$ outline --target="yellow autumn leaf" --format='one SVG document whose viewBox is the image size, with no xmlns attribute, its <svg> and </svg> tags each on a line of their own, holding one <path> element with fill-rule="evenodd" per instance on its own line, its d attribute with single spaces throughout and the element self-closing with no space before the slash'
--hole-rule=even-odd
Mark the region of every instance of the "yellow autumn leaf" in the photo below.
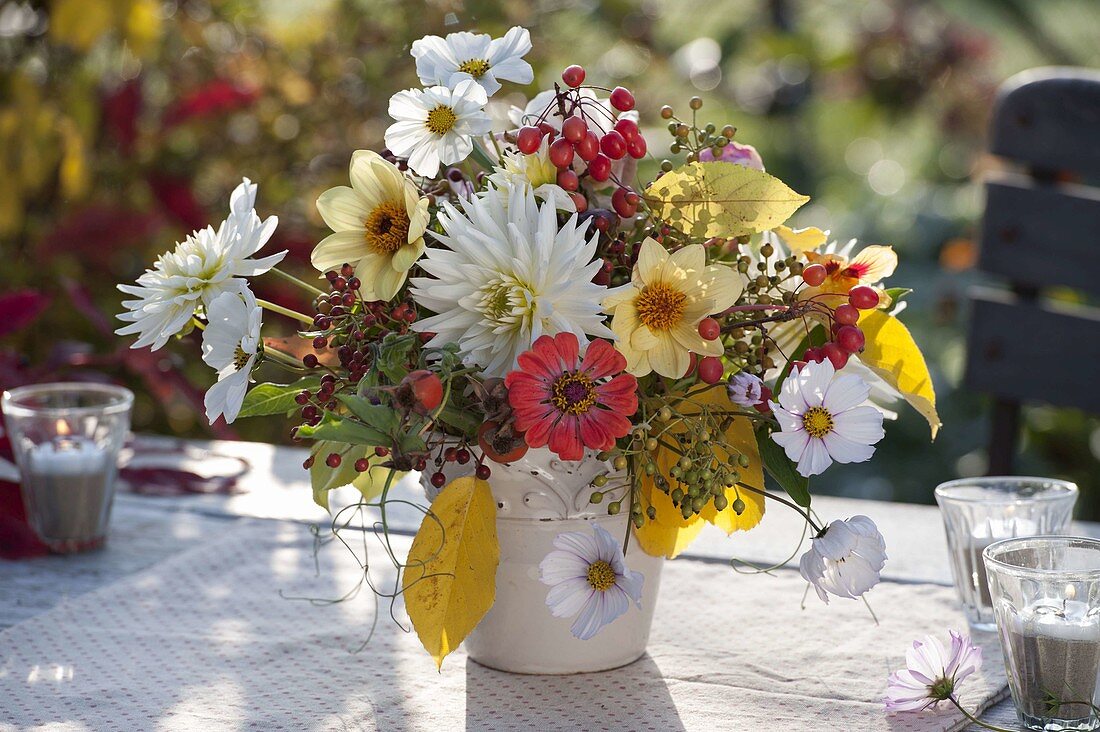
<svg viewBox="0 0 1100 732">
<path fill-rule="evenodd" d="M 645 200 L 655 214 L 671 226 L 700 239 L 715 237 L 727 238 L 760 232 L 781 224 L 810 198 L 795 192 L 779 179 L 764 172 L 725 162 L 689 163 L 665 174 L 651 184 L 645 192 Z"/>
<path fill-rule="evenodd" d="M 764 496 L 751 491 L 730 488 L 725 491 L 729 505 L 719 513 L 711 502 L 698 514 L 684 520 L 681 512 L 673 504 L 670 496 L 656 487 L 652 478 L 642 473 L 640 484 L 644 506 L 652 505 L 656 510 L 656 519 L 647 521 L 635 532 L 640 545 L 647 553 L 672 558 L 684 551 L 701 531 L 704 520 L 716 525 L 730 535 L 733 531 L 750 529 L 759 523 L 765 510 Z M 724 435 L 724 442 L 749 458 L 749 467 L 739 469 L 742 482 L 761 490 L 764 486 L 763 470 L 752 422 L 749 418 L 735 417 Z M 679 405 L 680 413 L 687 415 L 697 414 L 705 407 L 712 410 L 727 411 L 736 409 L 721 388 L 705 388 L 689 395 L 690 401 Z M 666 476 L 680 455 L 661 446 L 654 457 L 660 474 Z M 733 511 L 732 504 L 739 496 L 747 505 L 740 516 Z M 721 447 L 715 447 L 715 454 L 721 459 L 728 459 L 728 453 Z M 686 428 L 673 428 L 673 434 Z"/>
<path fill-rule="evenodd" d="M 871 310 L 861 313 L 859 325 L 865 335 L 866 345 L 859 357 L 862 362 L 899 392 L 927 421 L 934 440 L 941 423 L 936 408 L 936 400 L 933 383 L 924 358 L 908 330 L 899 320 L 881 310 Z"/>
<path fill-rule="evenodd" d="M 472 477 L 455 479 L 443 489 L 432 503 L 430 514 L 426 515 L 410 549 L 403 577 L 403 588 L 407 611 L 422 644 L 440 667 L 445 656 L 452 652 L 476 626 L 494 603 L 496 571 L 499 560 L 499 548 L 496 532 L 496 508 L 488 483 Z"/>
<path fill-rule="evenodd" d="M 785 246 L 793 252 L 803 253 L 814 250 L 827 242 L 827 233 L 816 227 L 809 227 L 801 229 L 792 229 L 784 225 L 775 227 L 774 232 Z"/>
</svg>

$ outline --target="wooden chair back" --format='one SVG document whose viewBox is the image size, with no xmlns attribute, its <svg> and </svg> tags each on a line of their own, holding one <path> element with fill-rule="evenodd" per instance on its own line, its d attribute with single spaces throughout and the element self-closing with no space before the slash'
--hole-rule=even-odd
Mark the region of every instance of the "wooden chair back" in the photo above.
<svg viewBox="0 0 1100 732">
<path fill-rule="evenodd" d="M 1009 79 L 999 90 L 991 121 L 990 152 L 1005 161 L 1007 169 L 988 175 L 985 181 L 986 202 L 980 237 L 978 268 L 1003 280 L 1005 288 L 973 293 L 964 384 L 994 397 L 988 473 L 1011 475 L 1018 442 L 1020 403 L 1036 402 L 1100 413 L 1100 310 L 1083 303 L 1100 296 L 1100 136 L 1100 71 L 1068 68 L 1044 68 L 1023 72 Z M 1074 295 L 1053 301 L 1045 297 L 1055 291 Z"/>
</svg>

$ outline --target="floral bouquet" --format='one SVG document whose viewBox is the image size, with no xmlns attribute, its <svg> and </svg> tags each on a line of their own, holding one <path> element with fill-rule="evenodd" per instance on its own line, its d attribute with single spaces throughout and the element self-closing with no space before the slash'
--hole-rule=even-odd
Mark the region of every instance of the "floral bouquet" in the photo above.
<svg viewBox="0 0 1100 732">
<path fill-rule="evenodd" d="M 822 525 L 812 511 L 808 480 L 836 463 L 867 461 L 883 436 L 884 412 L 870 397 L 903 397 L 937 429 L 935 398 L 923 358 L 898 316 L 908 289 L 882 287 L 898 261 L 890 246 L 838 245 L 820 228 L 789 228 L 784 222 L 808 200 L 768 173 L 754 148 L 737 140 L 735 128 L 700 122 L 698 97 L 683 117 L 662 106 L 672 159 L 645 163 L 657 174 L 649 181 L 637 175 L 650 147 L 630 90 L 591 85 L 578 65 L 495 126 L 491 98 L 505 82 L 532 83 L 529 32 L 517 26 L 498 39 L 464 32 L 421 38 L 411 49 L 423 88 L 397 92 L 390 100 L 386 150 L 353 152 L 347 185 L 326 190 L 315 203 L 331 232 L 311 253 L 321 287 L 276 270 L 283 253 L 254 259 L 278 223 L 254 212 L 257 188 L 246 179 L 231 195 L 229 217 L 216 229 L 196 231 L 130 286 L 119 334 L 139 336 L 133 347 L 160 348 L 175 336 L 202 328 L 202 357 L 218 374 L 205 399 L 208 419 L 281 414 L 294 419 L 293 438 L 312 442 L 307 468 L 316 502 L 327 508 L 329 490 L 350 484 L 385 518 L 401 474 L 421 470 L 432 502 L 402 570 L 406 607 L 421 640 L 440 664 L 493 606 L 498 558 L 493 474 L 538 449 L 589 467 L 582 502 L 625 520 L 621 537 L 600 526 L 559 534 L 539 567 L 549 614 L 573 620 L 572 635 L 588 639 L 640 601 L 645 577 L 629 568 L 631 545 L 654 557 L 678 555 L 709 522 L 728 532 L 753 528 L 771 500 L 802 514 L 813 533 L 799 568 L 820 596 L 859 597 L 877 582 L 885 557 L 883 539 L 871 519 L 859 516 Z M 314 312 L 299 313 L 254 297 L 248 279 L 266 274 L 284 277 L 311 294 Z M 311 351 L 302 358 L 261 333 L 264 311 L 297 321 Z M 261 361 L 286 369 L 289 383 L 250 383 Z M 765 472 L 778 490 L 765 491 Z"/>
</svg>

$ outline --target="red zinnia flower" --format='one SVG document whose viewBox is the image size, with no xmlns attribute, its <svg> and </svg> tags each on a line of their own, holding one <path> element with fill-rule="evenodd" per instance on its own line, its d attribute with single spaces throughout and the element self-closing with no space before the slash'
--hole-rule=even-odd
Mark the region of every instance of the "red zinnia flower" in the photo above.
<svg viewBox="0 0 1100 732">
<path fill-rule="evenodd" d="M 607 341 L 596 340 L 589 345 L 582 361 L 579 354 L 579 343 L 575 333 L 563 332 L 555 336 L 543 335 L 525 352 L 518 357 L 518 368 L 505 377 L 509 400 L 515 415 L 517 430 L 524 432 L 529 447 L 547 446 L 563 460 L 581 460 L 585 448 L 607 450 L 614 446 L 616 439 L 627 434 L 631 428 L 630 418 L 638 409 L 637 378 L 624 372 L 627 359 Z"/>
</svg>

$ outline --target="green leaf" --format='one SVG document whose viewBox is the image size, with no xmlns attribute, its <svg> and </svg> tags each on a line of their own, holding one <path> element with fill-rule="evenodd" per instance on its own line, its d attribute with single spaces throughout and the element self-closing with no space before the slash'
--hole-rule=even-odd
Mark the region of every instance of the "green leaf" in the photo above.
<svg viewBox="0 0 1100 732">
<path fill-rule="evenodd" d="M 321 421 L 317 426 L 303 425 L 298 429 L 297 435 L 304 438 L 370 446 L 382 446 L 389 445 L 392 439 L 389 435 L 358 421 L 337 416 L 331 412 L 325 411 Z"/>
<path fill-rule="evenodd" d="M 409 362 L 412 349 L 419 338 L 418 334 L 412 333 L 401 335 L 391 333 L 384 338 L 378 349 L 376 365 L 392 384 L 398 384 L 409 371 Z"/>
<path fill-rule="evenodd" d="M 891 303 L 896 303 L 913 291 L 911 288 L 897 287 L 892 288 L 886 288 L 885 293 L 890 299 Z"/>
<path fill-rule="evenodd" d="M 383 433 L 390 434 L 398 427 L 398 416 L 392 408 L 381 404 L 374 405 L 366 397 L 342 394 L 336 396 L 349 410 L 359 420 Z"/>
<path fill-rule="evenodd" d="M 276 414 L 283 414 L 298 407 L 294 400 L 295 395 L 305 389 L 316 389 L 319 385 L 319 378 L 310 376 L 303 378 L 294 383 L 285 385 L 272 383 L 261 383 L 252 388 L 245 396 L 239 416 L 244 417 L 262 416 Z"/>
<path fill-rule="evenodd" d="M 652 183 L 645 193 L 645 200 L 657 216 L 682 232 L 701 239 L 718 236 L 728 238 L 761 232 L 781 224 L 810 199 L 790 189 L 784 182 L 762 171 L 720 161 L 689 163 L 665 174 Z"/>
<path fill-rule="evenodd" d="M 443 409 L 438 418 L 440 421 L 457 429 L 462 433 L 466 435 L 474 435 L 482 422 L 471 411 L 459 408 L 449 403 L 443 407 Z"/>
<path fill-rule="evenodd" d="M 797 472 L 794 465 L 780 446 L 772 440 L 768 431 L 762 429 L 757 432 L 757 439 L 760 452 L 766 471 L 788 494 L 797 504 L 803 507 L 809 507 L 811 502 L 811 496 L 808 489 L 809 480 Z"/>
<path fill-rule="evenodd" d="M 352 483 L 359 475 L 354 468 L 354 461 L 363 455 L 364 450 L 350 445 L 327 441 L 317 441 L 311 451 L 314 461 L 309 471 L 314 501 L 324 509 L 329 510 L 328 492 Z M 329 467 L 324 460 L 332 453 L 340 454 L 342 458 L 341 465 L 334 469 Z"/>
</svg>

